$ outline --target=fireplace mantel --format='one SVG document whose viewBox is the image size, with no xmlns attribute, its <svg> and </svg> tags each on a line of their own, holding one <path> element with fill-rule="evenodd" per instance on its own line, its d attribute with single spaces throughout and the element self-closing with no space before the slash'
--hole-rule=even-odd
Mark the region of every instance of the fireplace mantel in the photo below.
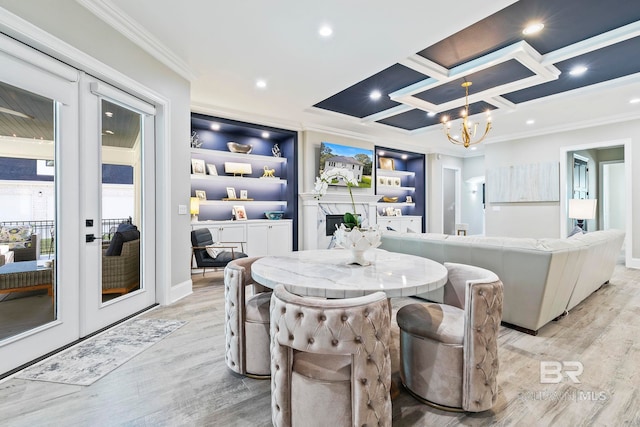
<svg viewBox="0 0 640 427">
<path fill-rule="evenodd" d="M 311 204 L 316 205 L 320 203 L 333 204 L 351 203 L 352 201 L 348 192 L 328 192 L 319 199 L 317 199 L 313 193 L 300 193 L 298 197 L 303 201 L 303 205 Z M 373 194 L 361 194 L 353 193 L 353 200 L 355 204 L 369 204 L 376 203 L 380 198 L 380 196 Z"/>
</svg>

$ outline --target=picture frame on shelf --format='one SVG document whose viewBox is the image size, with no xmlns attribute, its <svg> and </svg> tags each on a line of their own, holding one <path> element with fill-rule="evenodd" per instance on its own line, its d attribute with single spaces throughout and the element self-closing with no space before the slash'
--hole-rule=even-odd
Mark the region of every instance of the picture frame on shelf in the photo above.
<svg viewBox="0 0 640 427">
<path fill-rule="evenodd" d="M 233 211 L 234 219 L 237 220 L 247 220 L 247 216 L 246 211 L 244 206 L 240 205 L 237 205 L 233 206 Z"/>
<path fill-rule="evenodd" d="M 237 199 L 235 188 L 231 187 L 226 187 L 227 197 L 229 199 Z"/>
<path fill-rule="evenodd" d="M 394 211 L 394 216 L 402 216 L 402 210 L 400 208 L 396 208 Z"/>
<path fill-rule="evenodd" d="M 386 185 L 389 186 L 393 186 L 393 177 L 386 177 L 385 182 L 386 180 Z"/>
<path fill-rule="evenodd" d="M 408 195 L 407 197 L 406 195 L 406 203 L 413 203 L 412 196 Z"/>
<path fill-rule="evenodd" d="M 246 190 L 240 190 L 240 199 L 248 199 L 248 191 Z"/>
<path fill-rule="evenodd" d="M 395 216 L 395 209 L 392 207 L 387 207 L 385 210 L 386 216 Z"/>
<path fill-rule="evenodd" d="M 393 186 L 398 187 L 402 186 L 401 185 L 401 181 L 400 177 L 394 177 L 393 180 Z"/>
<path fill-rule="evenodd" d="M 378 176 L 377 179 L 378 185 L 386 185 L 386 177 L 384 176 Z"/>
<path fill-rule="evenodd" d="M 395 170 L 394 158 L 379 157 L 379 159 L 380 169 L 389 170 Z"/>
<path fill-rule="evenodd" d="M 218 176 L 217 168 L 215 164 L 207 164 L 207 170 L 209 175 L 212 176 Z"/>
<path fill-rule="evenodd" d="M 205 161 L 202 159 L 191 159 L 192 167 L 192 174 L 201 175 L 205 175 L 206 173 L 205 165 Z"/>
<path fill-rule="evenodd" d="M 199 199 L 200 200 L 207 200 L 206 193 L 206 191 L 204 190 L 195 190 L 195 197 Z"/>
</svg>

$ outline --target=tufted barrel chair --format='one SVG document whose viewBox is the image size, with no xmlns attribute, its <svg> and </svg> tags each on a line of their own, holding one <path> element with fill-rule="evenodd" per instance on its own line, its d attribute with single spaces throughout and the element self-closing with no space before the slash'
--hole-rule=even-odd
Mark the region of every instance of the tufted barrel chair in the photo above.
<svg viewBox="0 0 640 427">
<path fill-rule="evenodd" d="M 489 270 L 462 264 L 444 263 L 448 270 L 448 281 L 444 289 L 444 304 L 429 303 L 407 305 L 398 310 L 397 319 L 400 330 L 401 379 L 406 388 L 421 401 L 441 409 L 456 411 L 478 412 L 490 409 L 495 403 L 497 396 L 498 353 L 497 338 L 502 315 L 503 285 L 497 276 Z"/>
<path fill-rule="evenodd" d="M 228 263 L 224 271 L 225 299 L 225 335 L 226 339 L 225 360 L 228 367 L 233 371 L 253 378 L 266 379 L 270 377 L 270 346 L 269 323 L 269 307 L 271 295 L 270 290 L 254 282 L 251 277 L 251 265 L 261 257 L 248 257 L 234 260 Z"/>
<path fill-rule="evenodd" d="M 278 285 L 273 292 L 271 303 L 271 373 L 272 421 L 275 427 L 292 426 L 391 426 L 392 408 L 390 397 L 391 367 L 389 344 L 390 340 L 390 318 L 388 304 L 385 293 L 379 292 L 358 298 L 326 300 L 301 297 L 289 293 L 282 285 Z"/>
</svg>

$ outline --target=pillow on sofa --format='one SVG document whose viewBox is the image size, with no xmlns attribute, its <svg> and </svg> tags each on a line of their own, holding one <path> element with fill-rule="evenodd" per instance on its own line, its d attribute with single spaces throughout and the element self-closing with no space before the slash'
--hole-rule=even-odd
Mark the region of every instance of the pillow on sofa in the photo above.
<svg viewBox="0 0 640 427">
<path fill-rule="evenodd" d="M 583 234 L 585 233 L 580 227 L 576 225 L 570 233 L 569 232 L 568 238 L 569 238 L 575 235 L 579 234 Z"/>
<path fill-rule="evenodd" d="M 134 230 L 137 230 L 137 227 L 135 225 L 128 223 L 120 223 L 118 226 L 116 231 L 119 232 Z"/>
<path fill-rule="evenodd" d="M 135 230 L 131 230 L 120 232 L 119 231 L 115 233 L 107 250 L 104 256 L 119 256 L 121 255 L 123 243 L 130 241 L 135 240 L 140 238 L 140 233 L 136 228 Z"/>
<path fill-rule="evenodd" d="M 2 226 L 0 229 L 0 242 L 23 242 L 31 240 L 32 230 L 31 226 Z"/>
<path fill-rule="evenodd" d="M 214 259 L 221 253 L 224 252 L 224 248 L 218 248 L 210 246 L 208 246 L 207 248 L 206 246 L 206 251 L 209 256 Z"/>
</svg>

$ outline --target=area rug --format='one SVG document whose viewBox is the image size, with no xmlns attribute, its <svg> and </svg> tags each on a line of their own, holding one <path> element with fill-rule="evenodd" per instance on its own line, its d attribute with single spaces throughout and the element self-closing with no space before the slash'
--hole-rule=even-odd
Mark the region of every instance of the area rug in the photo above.
<svg viewBox="0 0 640 427">
<path fill-rule="evenodd" d="M 183 321 L 156 319 L 134 319 L 87 340 L 35 365 L 29 367 L 17 374 L 14 378 L 52 382 L 67 384 L 88 386 L 169 335 L 187 323 Z"/>
</svg>

